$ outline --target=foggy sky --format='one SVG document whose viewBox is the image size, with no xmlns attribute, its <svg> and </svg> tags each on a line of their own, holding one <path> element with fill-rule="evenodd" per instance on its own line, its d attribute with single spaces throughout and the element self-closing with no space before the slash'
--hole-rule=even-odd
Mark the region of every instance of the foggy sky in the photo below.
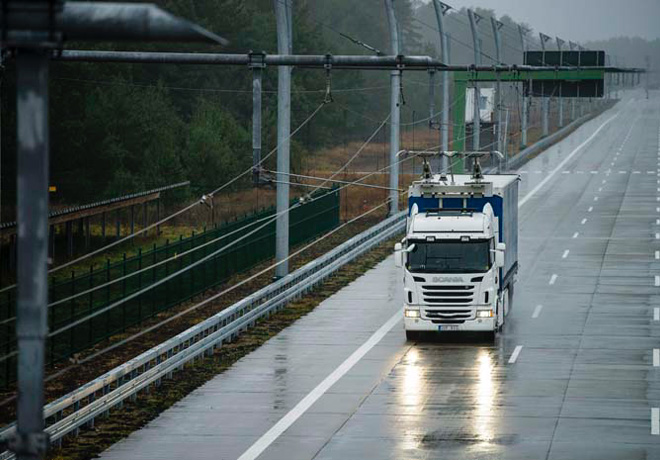
<svg viewBox="0 0 660 460">
<path fill-rule="evenodd" d="M 492 9 L 500 16 L 506 14 L 516 21 L 528 23 L 537 32 L 542 32 L 553 37 L 558 36 L 566 40 L 581 42 L 605 39 L 621 36 L 639 36 L 650 40 L 660 38 L 660 0 L 443 0 L 456 9 L 463 7 L 479 7 Z"/>
</svg>

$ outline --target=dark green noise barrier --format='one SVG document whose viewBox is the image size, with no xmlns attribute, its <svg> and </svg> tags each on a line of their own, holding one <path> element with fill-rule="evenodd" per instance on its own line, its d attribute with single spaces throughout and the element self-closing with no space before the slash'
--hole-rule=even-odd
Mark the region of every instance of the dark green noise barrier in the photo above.
<svg viewBox="0 0 660 460">
<path fill-rule="evenodd" d="M 49 304 L 85 292 L 89 292 L 49 308 L 49 331 L 55 331 L 108 307 L 204 258 L 265 223 L 260 221 L 275 214 L 275 209 L 268 209 L 199 233 L 157 246 L 145 251 L 139 249 L 136 255 L 125 256 L 119 261 L 108 261 L 102 265 L 93 265 L 85 272 L 71 272 L 69 279 L 52 283 L 49 287 Z M 243 272 L 275 256 L 275 222 L 273 221 L 243 240 L 181 274 L 153 288 L 49 338 L 47 345 L 47 363 L 51 365 L 70 358 L 75 354 L 87 349 L 109 337 L 125 331 L 160 313 L 189 300 Z M 319 193 L 313 200 L 293 208 L 290 213 L 290 245 L 295 246 L 315 238 L 338 226 L 340 218 L 340 199 L 338 191 Z M 0 293 L 0 389 L 16 381 L 16 324 L 14 318 L 16 314 L 16 288 Z M 139 271 L 132 277 L 95 289 L 100 286 Z M 218 241 L 210 242 L 244 227 L 246 228 Z M 199 250 L 183 254 L 200 246 Z"/>
</svg>

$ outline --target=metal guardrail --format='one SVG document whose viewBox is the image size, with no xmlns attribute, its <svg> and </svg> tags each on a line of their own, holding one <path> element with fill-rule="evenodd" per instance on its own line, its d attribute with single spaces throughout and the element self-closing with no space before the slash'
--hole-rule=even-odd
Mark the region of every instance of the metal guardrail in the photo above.
<svg viewBox="0 0 660 460">
<path fill-rule="evenodd" d="M 263 288 L 213 316 L 102 375 L 72 392 L 44 406 L 45 431 L 49 434 L 51 442 L 57 442 L 68 434 L 93 425 L 96 418 L 102 416 L 128 398 L 135 398 L 140 391 L 147 391 L 151 385 L 159 386 L 161 379 L 171 377 L 173 372 L 183 370 L 185 365 L 205 355 L 210 355 L 225 342 L 230 341 L 261 319 L 280 309 L 293 300 L 305 294 L 345 265 L 382 242 L 393 237 L 404 230 L 406 214 L 405 210 L 389 218 L 341 244 L 334 249 L 283 278 Z M 16 431 L 13 423 L 0 431 L 0 441 L 5 442 Z M 6 451 L 0 454 L 0 460 L 8 460 L 16 458 L 12 452 Z"/>
<path fill-rule="evenodd" d="M 60 216 L 85 210 L 108 205 L 141 197 L 190 185 L 190 180 L 142 192 L 135 193 L 88 204 L 81 205 L 58 210 L 50 211 L 48 217 L 51 218 Z M 16 221 L 0 223 L 0 229 L 6 229 L 16 227 Z"/>
</svg>

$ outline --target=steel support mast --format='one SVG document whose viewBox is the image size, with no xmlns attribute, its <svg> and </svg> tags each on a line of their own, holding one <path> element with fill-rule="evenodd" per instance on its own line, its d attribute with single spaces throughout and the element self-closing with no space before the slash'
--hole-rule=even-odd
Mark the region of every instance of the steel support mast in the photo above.
<svg viewBox="0 0 660 460">
<path fill-rule="evenodd" d="M 249 66 L 252 70 L 252 91 L 253 101 L 252 126 L 253 167 L 252 173 L 253 185 L 258 186 L 260 181 L 261 158 L 262 142 L 262 88 L 263 70 L 265 66 L 263 53 L 250 54 L 251 61 Z"/>
<path fill-rule="evenodd" d="M 288 175 L 290 168 L 290 124 L 291 102 L 291 66 L 279 66 L 278 71 L 278 100 L 277 133 L 277 158 L 276 211 L 277 215 L 276 224 L 276 260 L 278 264 L 275 271 L 276 279 L 286 276 L 289 271 L 288 257 L 289 253 L 289 179 Z M 289 19 L 292 0 L 274 0 L 277 28 L 278 54 L 283 55 L 292 55 L 291 26 Z"/>
<path fill-rule="evenodd" d="M 559 128 L 564 127 L 564 116 L 563 105 L 562 90 L 561 85 L 559 89 L 558 102 L 558 122 Z M 564 41 L 558 37 L 556 37 L 556 42 L 558 49 L 560 53 L 560 64 L 564 63 L 563 62 L 563 51 L 562 46 L 563 48 Z"/>
<path fill-rule="evenodd" d="M 496 143 L 497 149 L 499 152 L 503 152 L 502 115 L 502 102 L 501 83 L 499 77 L 496 83 Z M 502 64 L 501 53 L 501 36 L 500 31 L 504 24 L 493 17 L 491 17 L 491 25 L 495 44 L 497 65 Z"/>
<path fill-rule="evenodd" d="M 480 124 L 480 96 L 479 83 L 475 81 L 474 83 L 473 114 L 473 129 L 472 148 L 475 152 L 480 150 L 480 134 L 481 129 Z M 481 50 L 478 32 L 478 24 L 481 17 L 475 13 L 470 9 L 468 9 L 468 13 L 472 36 L 474 53 L 474 65 L 477 66 L 481 65 Z"/>
<path fill-rule="evenodd" d="M 549 135 L 549 114 L 550 98 L 542 96 L 541 98 L 542 104 L 542 136 L 545 137 Z M 542 33 L 539 33 L 540 41 L 542 50 L 544 54 L 543 64 L 545 64 L 545 58 L 546 44 L 545 46 L 546 41 L 550 40 L 550 37 Z"/>
<path fill-rule="evenodd" d="M 44 430 L 44 389 L 45 342 L 48 332 L 48 277 L 47 266 L 48 248 L 49 108 L 48 85 L 49 65 L 53 50 L 61 49 L 64 37 L 74 40 L 200 41 L 224 44 L 225 40 L 189 22 L 175 17 L 150 4 L 133 4 L 49 1 L 4 0 L 1 17 L 2 48 L 16 58 L 17 126 L 17 203 L 18 249 L 17 284 L 18 288 L 16 332 L 18 345 L 18 398 L 16 435 L 7 442 L 19 460 L 34 460 L 44 457 L 48 447 L 48 437 Z"/>
<path fill-rule="evenodd" d="M 523 148 L 527 146 L 528 121 L 529 119 L 529 107 L 530 97 L 526 96 L 522 90 L 521 93 L 521 104 L 522 108 L 521 113 L 521 147 Z M 518 25 L 518 29 L 521 43 L 521 47 L 524 57 L 524 54 L 527 50 L 525 38 L 526 32 L 525 28 L 521 25 Z M 529 86 L 531 89 L 531 80 Z"/>
<path fill-rule="evenodd" d="M 442 151 L 449 151 L 449 114 L 450 110 L 449 103 L 449 72 L 442 72 L 442 98 L 441 103 L 440 134 L 440 143 Z M 433 0 L 433 3 L 439 32 L 441 53 L 440 60 L 444 63 L 450 65 L 450 59 L 448 47 L 448 37 L 444 30 L 444 16 L 451 7 L 438 0 Z M 440 168 L 441 172 L 448 172 L 449 164 L 447 156 L 442 155 L 440 161 Z"/>
<path fill-rule="evenodd" d="M 389 183 L 390 191 L 390 200 L 389 215 L 395 215 L 398 211 L 398 196 L 399 168 L 396 164 L 398 160 L 397 155 L 400 149 L 400 108 L 401 86 L 401 71 L 397 69 L 391 72 L 391 105 L 390 128 L 390 155 L 389 162 L 390 166 L 389 171 L 390 179 Z M 394 0 L 385 0 L 389 27 L 390 31 L 391 51 L 392 55 L 397 56 L 401 55 L 401 46 L 397 20 L 394 8 Z"/>
</svg>

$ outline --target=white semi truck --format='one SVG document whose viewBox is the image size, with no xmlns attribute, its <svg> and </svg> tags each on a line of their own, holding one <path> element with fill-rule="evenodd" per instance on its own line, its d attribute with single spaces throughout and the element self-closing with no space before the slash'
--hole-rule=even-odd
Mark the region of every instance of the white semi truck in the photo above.
<svg viewBox="0 0 660 460">
<path fill-rule="evenodd" d="M 417 340 L 422 332 L 469 331 L 481 331 L 493 336 L 501 329 L 512 306 L 515 277 L 518 267 L 517 253 L 518 233 L 518 190 L 519 176 L 510 174 L 482 175 L 477 161 L 473 175 L 462 174 L 449 177 L 431 173 L 427 163 L 421 180 L 413 182 L 409 188 L 407 230 L 405 238 L 395 246 L 395 264 L 403 269 L 404 305 L 404 326 L 408 340 Z"/>
</svg>

